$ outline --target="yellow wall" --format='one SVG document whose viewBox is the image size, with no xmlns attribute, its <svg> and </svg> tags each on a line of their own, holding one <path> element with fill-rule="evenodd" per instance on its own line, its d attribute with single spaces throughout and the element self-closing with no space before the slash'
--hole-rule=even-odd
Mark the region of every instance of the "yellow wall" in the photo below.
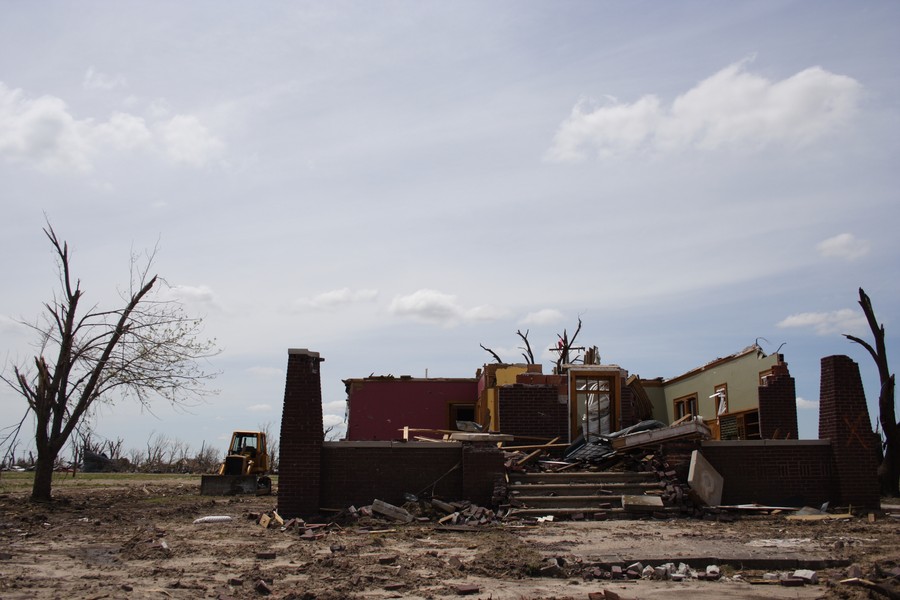
<svg viewBox="0 0 900 600">
<path fill-rule="evenodd" d="M 516 379 L 519 374 L 527 372 L 528 368 L 524 365 L 511 365 L 507 366 L 501 367 L 495 371 L 497 386 L 516 384 Z"/>
</svg>

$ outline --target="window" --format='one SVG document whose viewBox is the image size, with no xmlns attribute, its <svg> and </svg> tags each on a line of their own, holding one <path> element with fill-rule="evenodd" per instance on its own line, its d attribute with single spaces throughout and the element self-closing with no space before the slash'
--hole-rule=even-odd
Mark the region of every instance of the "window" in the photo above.
<svg viewBox="0 0 900 600">
<path fill-rule="evenodd" d="M 585 426 L 586 432 L 598 434 L 612 433 L 612 403 L 613 379 L 606 377 L 600 377 L 593 375 L 585 375 L 577 374 L 573 379 L 575 404 L 577 412 L 577 421 Z"/>
<path fill-rule="evenodd" d="M 674 399 L 674 410 L 673 414 L 676 421 L 688 415 L 697 416 L 697 398 L 696 394 Z"/>
<path fill-rule="evenodd" d="M 757 409 L 739 413 L 735 413 L 724 415 L 719 418 L 720 430 L 720 439 L 725 440 L 743 440 L 760 439 L 759 416 Z"/>
<path fill-rule="evenodd" d="M 715 386 L 713 395 L 711 396 L 715 403 L 715 413 L 718 417 L 728 413 L 728 403 L 727 384 L 723 383 Z"/>
<path fill-rule="evenodd" d="M 449 404 L 449 425 L 448 429 L 453 430 L 459 430 L 457 423 L 460 422 L 472 422 L 476 421 L 475 416 L 475 405 L 471 404 Z"/>
</svg>

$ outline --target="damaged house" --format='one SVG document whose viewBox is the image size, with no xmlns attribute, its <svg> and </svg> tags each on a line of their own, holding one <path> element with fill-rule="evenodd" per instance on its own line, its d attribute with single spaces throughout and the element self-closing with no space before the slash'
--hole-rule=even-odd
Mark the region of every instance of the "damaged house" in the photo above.
<svg viewBox="0 0 900 600">
<path fill-rule="evenodd" d="M 782 354 L 766 355 L 756 343 L 735 354 L 717 359 L 674 378 L 643 379 L 616 365 L 588 364 L 566 365 L 562 374 L 544 374 L 542 364 L 488 364 L 477 371 L 475 378 L 424 378 L 381 376 L 344 380 L 348 403 L 347 440 L 399 440 L 403 427 L 440 431 L 458 430 L 460 422 L 475 422 L 485 431 L 501 432 L 520 437 L 556 438 L 570 443 L 586 431 L 604 436 L 651 418 L 669 425 L 690 416 L 702 416 L 714 440 L 797 439 L 795 398 L 769 402 L 770 393 L 758 391 L 788 372 Z"/>
<path fill-rule="evenodd" d="M 615 456 L 629 458 L 631 466 L 659 473 L 648 485 L 669 510 L 689 509 L 689 468 L 698 455 L 723 478 L 719 491 L 722 504 L 816 505 L 828 501 L 839 505 L 877 506 L 879 499 L 875 468 L 879 440 L 872 431 L 857 364 L 845 356 L 822 358 L 819 440 L 798 440 L 795 385 L 781 354 L 767 355 L 756 345 L 669 379 L 643 379 L 616 365 L 569 364 L 549 375 L 537 364 L 488 364 L 470 378 L 371 377 L 344 380 L 348 395 L 348 436 L 344 442 L 323 441 L 319 355 L 306 350 L 289 350 L 281 438 L 279 512 L 284 515 L 312 514 L 320 509 L 369 504 L 375 499 L 402 504 L 405 495 L 468 500 L 484 505 L 511 505 L 510 485 L 536 453 L 563 465 L 570 444 L 606 438 L 639 423 L 656 422 L 654 430 L 623 437 Z M 612 497 L 580 499 L 584 514 L 600 514 Z M 571 477 L 545 495 L 560 496 L 594 484 L 574 484 Z M 483 433 L 452 433 L 475 422 Z M 404 428 L 434 433 L 404 438 Z M 516 452 L 529 452 L 525 460 L 508 458 Z M 689 429 L 688 437 L 673 432 Z"/>
</svg>

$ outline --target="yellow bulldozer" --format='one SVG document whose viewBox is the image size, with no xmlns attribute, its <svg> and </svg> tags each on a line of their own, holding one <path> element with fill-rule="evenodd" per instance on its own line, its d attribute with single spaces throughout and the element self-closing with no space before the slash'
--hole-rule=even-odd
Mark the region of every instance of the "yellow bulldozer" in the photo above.
<svg viewBox="0 0 900 600">
<path fill-rule="evenodd" d="M 272 482 L 268 474 L 270 464 L 265 433 L 250 431 L 235 431 L 232 435 L 231 442 L 224 461 L 220 466 L 217 475 L 203 475 L 201 479 L 201 495 L 225 495 L 248 494 L 266 495 L 272 492 Z"/>
</svg>

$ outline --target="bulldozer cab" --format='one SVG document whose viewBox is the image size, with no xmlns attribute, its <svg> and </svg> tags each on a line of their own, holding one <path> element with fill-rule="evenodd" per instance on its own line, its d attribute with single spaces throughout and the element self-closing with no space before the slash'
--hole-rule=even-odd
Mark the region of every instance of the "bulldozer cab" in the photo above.
<svg viewBox="0 0 900 600">
<path fill-rule="evenodd" d="M 221 470 L 222 474 L 237 475 L 263 474 L 268 470 L 268 458 L 265 433 L 259 432 L 234 431 L 225 462 Z"/>
<path fill-rule="evenodd" d="M 256 493 L 258 495 L 266 495 L 272 493 L 272 479 L 266 474 L 270 466 L 265 433 L 249 431 L 234 431 L 225 458 L 216 475 L 203 475 L 201 481 L 201 495 L 224 495 Z"/>
</svg>

